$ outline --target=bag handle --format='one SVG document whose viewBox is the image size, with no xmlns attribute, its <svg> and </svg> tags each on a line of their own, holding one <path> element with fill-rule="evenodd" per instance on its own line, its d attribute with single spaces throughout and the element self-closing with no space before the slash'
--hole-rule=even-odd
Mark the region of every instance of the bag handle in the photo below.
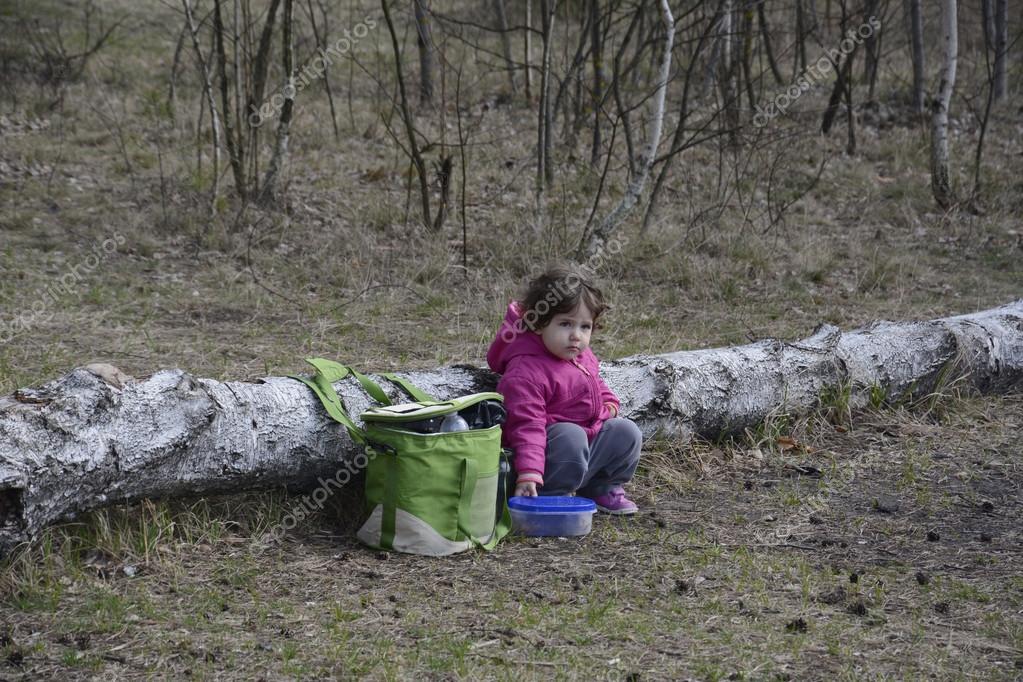
<svg viewBox="0 0 1023 682">
<path fill-rule="evenodd" d="M 384 497 L 381 510 L 381 527 L 379 543 L 380 547 L 386 550 L 393 550 L 393 545 L 396 532 L 397 490 L 398 467 L 395 454 L 387 454 L 386 459 L 386 482 L 384 488 Z"/>
<path fill-rule="evenodd" d="M 434 402 L 436 399 L 423 391 L 406 379 L 394 373 L 384 373 L 380 375 L 386 378 L 401 388 L 415 400 L 421 402 Z"/>
<path fill-rule="evenodd" d="M 494 529 L 488 541 L 483 542 L 469 531 L 469 522 L 471 518 L 471 506 L 478 476 L 478 466 L 475 460 L 467 458 L 462 460 L 460 488 L 460 498 L 458 512 L 458 530 L 475 546 L 488 551 L 494 548 L 503 537 L 509 532 L 511 525 L 511 518 L 505 497 L 502 516 L 495 524 Z M 503 475 L 499 470 L 498 475 Z"/>
<path fill-rule="evenodd" d="M 305 361 L 316 369 L 316 373 L 309 377 L 294 375 L 288 375 L 310 387 L 320 400 L 329 416 L 345 426 L 352 439 L 361 444 L 366 445 L 365 433 L 348 415 L 343 402 L 334 389 L 332 384 L 348 376 L 351 372 L 349 368 L 338 363 L 320 358 L 312 358 Z"/>
<path fill-rule="evenodd" d="M 288 375 L 308 385 L 319 398 L 331 418 L 345 426 L 353 440 L 366 446 L 365 432 L 351 418 L 347 412 L 343 402 L 334 389 L 332 384 L 349 376 L 354 376 L 369 396 L 378 403 L 389 406 L 392 402 L 380 386 L 367 376 L 348 366 L 322 358 L 307 358 L 306 362 L 317 371 L 310 377 L 295 375 Z M 434 399 L 407 380 L 392 373 L 381 374 L 404 390 L 417 401 L 431 401 Z"/>
</svg>

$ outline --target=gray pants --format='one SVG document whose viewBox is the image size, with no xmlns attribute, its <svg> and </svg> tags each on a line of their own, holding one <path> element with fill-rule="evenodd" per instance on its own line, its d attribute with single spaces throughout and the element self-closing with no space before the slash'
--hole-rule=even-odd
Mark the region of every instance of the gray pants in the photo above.
<svg viewBox="0 0 1023 682">
<path fill-rule="evenodd" d="M 589 443 L 585 432 L 580 426 L 570 423 L 556 423 L 547 427 L 547 442 L 544 484 L 538 492 L 542 495 L 565 495 L 575 492 L 583 496 L 592 497 L 607 493 L 611 488 L 622 485 L 631 480 L 638 464 L 642 442 L 642 435 L 637 425 L 632 421 L 624 418 L 612 418 L 605 422 L 593 442 Z"/>
</svg>

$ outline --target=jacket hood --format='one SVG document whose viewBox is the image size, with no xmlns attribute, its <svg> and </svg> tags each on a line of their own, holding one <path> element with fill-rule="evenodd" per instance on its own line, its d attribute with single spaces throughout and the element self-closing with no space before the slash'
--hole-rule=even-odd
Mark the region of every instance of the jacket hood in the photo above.
<svg viewBox="0 0 1023 682">
<path fill-rule="evenodd" d="M 516 357 L 524 355 L 550 356 L 540 336 L 530 330 L 522 319 L 522 312 L 520 304 L 513 300 L 509 305 L 504 320 L 487 353 L 487 362 L 493 372 L 504 374 L 510 361 Z"/>
</svg>

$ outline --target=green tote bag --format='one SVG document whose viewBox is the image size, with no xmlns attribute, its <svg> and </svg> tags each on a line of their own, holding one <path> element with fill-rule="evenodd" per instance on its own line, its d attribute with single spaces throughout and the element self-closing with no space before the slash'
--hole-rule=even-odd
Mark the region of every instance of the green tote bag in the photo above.
<svg viewBox="0 0 1023 682">
<path fill-rule="evenodd" d="M 477 393 L 444 401 L 434 400 L 409 382 L 392 374 L 385 374 L 417 401 L 393 406 L 384 393 L 371 379 L 330 360 L 310 359 L 317 372 L 312 378 L 296 377 L 314 389 L 330 415 L 345 426 L 355 440 L 365 445 L 367 458 L 365 493 L 368 518 L 357 534 L 360 541 L 375 548 L 435 556 L 447 555 L 476 547 L 492 549 L 511 527 L 502 472 L 501 425 L 446 432 L 422 432 L 424 424 L 436 424 L 450 414 L 472 417 L 479 410 L 503 400 L 500 394 L 489 392 Z M 349 418 L 331 383 L 353 375 L 374 399 L 383 404 L 365 411 L 359 416 L 366 426 L 362 429 Z"/>
</svg>

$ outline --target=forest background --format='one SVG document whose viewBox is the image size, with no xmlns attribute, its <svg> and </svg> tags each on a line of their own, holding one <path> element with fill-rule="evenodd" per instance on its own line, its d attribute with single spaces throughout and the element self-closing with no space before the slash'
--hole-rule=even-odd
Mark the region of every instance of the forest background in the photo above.
<svg viewBox="0 0 1023 682">
<path fill-rule="evenodd" d="M 4 2 L 0 14 L 0 394 L 43 383 L 87 362 L 106 361 L 137 377 L 174 366 L 208 378 L 240 380 L 302 371 L 302 357 L 319 355 L 375 371 L 480 363 L 508 300 L 550 260 L 600 253 L 598 274 L 613 307 L 594 341 L 602 359 L 806 336 L 822 321 L 853 329 L 879 319 L 923 319 L 981 310 L 1020 298 L 1023 200 L 1018 8 L 1002 0 L 928 3 L 891 0 L 673 2 L 669 79 L 661 81 L 666 31 L 661 1 L 377 2 L 352 1 L 68 2 Z M 710 443 L 650 442 L 636 488 L 644 514 L 632 521 L 599 519 L 585 541 L 512 540 L 495 552 L 442 560 L 373 554 L 352 540 L 360 509 L 356 484 L 270 548 L 253 541 L 296 505 L 284 491 L 115 506 L 56 528 L 4 564 L 2 677 L 170 676 L 439 678 L 766 679 L 910 676 L 1013 678 L 1023 666 L 1020 530 L 1020 397 L 973 395 L 951 377 L 928 398 L 852 413 L 843 394 L 826 395 L 813 415 L 776 415 L 754 430 Z M 957 28 L 956 73 L 949 80 L 948 16 Z"/>
</svg>

